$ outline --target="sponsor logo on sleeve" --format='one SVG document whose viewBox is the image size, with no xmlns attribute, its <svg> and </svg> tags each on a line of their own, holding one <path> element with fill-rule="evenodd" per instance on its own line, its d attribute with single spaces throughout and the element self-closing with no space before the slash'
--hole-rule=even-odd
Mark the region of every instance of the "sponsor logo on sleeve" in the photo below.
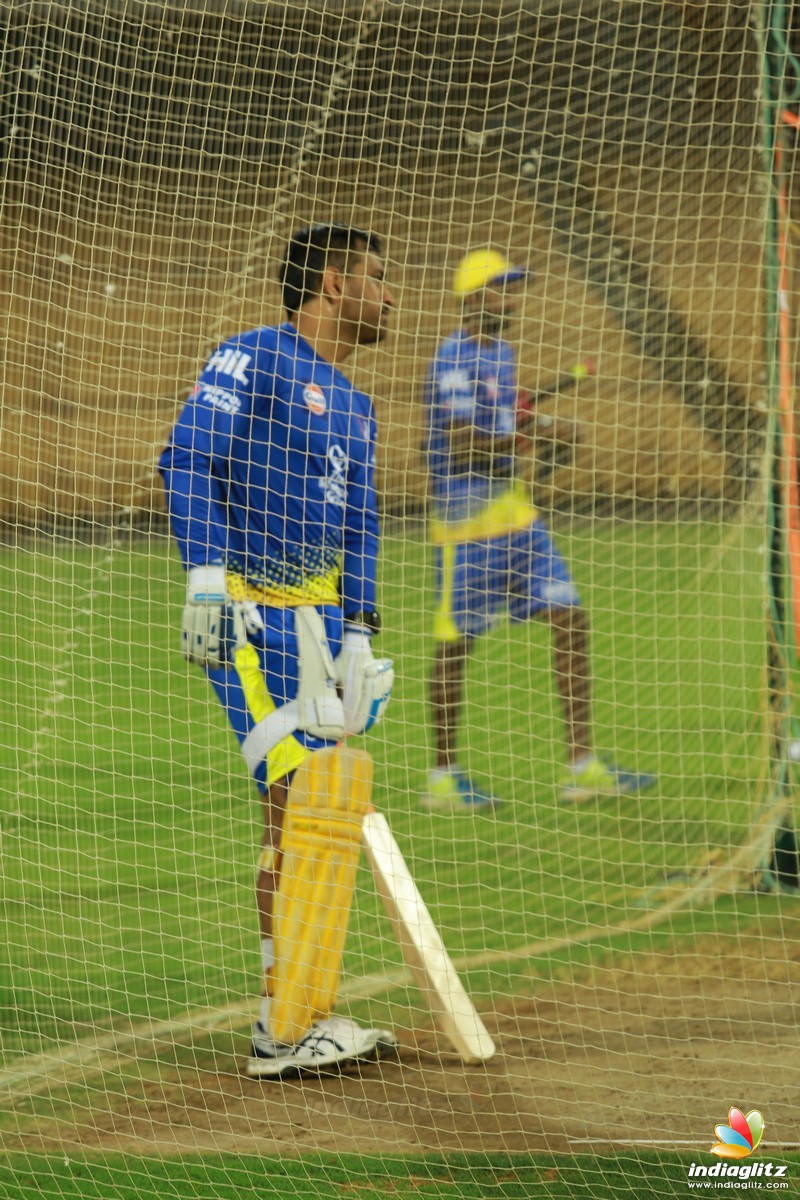
<svg viewBox="0 0 800 1200">
<path fill-rule="evenodd" d="M 235 414 L 241 409 L 241 399 L 233 393 L 220 387 L 207 385 L 199 385 L 197 390 L 199 394 L 199 400 L 231 415 Z"/>
<path fill-rule="evenodd" d="M 209 360 L 206 369 L 210 371 L 214 371 L 219 375 L 230 376 L 237 382 L 247 386 L 250 377 L 244 372 L 252 360 L 252 356 L 240 350 L 228 347 L 216 350 Z"/>
</svg>

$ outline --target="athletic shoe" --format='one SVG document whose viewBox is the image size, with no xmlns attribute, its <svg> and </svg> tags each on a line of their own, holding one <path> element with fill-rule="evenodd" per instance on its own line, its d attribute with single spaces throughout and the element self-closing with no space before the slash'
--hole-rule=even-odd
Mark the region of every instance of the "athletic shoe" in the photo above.
<svg viewBox="0 0 800 1200">
<path fill-rule="evenodd" d="M 568 768 L 563 771 L 560 778 L 560 798 L 563 803 L 575 804 L 602 797 L 618 797 L 637 794 L 655 785 L 657 776 L 650 774 L 628 772 L 612 764 L 606 763 L 594 756 L 581 771 L 575 772 Z"/>
<path fill-rule="evenodd" d="M 375 1053 L 369 1057 L 373 1059 L 384 1059 L 388 1057 L 396 1057 L 398 1049 L 397 1037 L 389 1029 L 365 1029 L 349 1018 L 333 1015 L 326 1019 L 315 1022 L 313 1028 L 339 1036 L 364 1037 L 368 1035 L 373 1039 Z"/>
<path fill-rule="evenodd" d="M 293 1077 L 338 1069 L 349 1063 L 378 1060 L 396 1052 L 397 1040 L 389 1030 L 365 1029 L 347 1018 L 333 1017 L 314 1023 L 308 1033 L 297 1044 L 285 1045 L 274 1041 L 260 1020 L 254 1026 L 251 1055 L 246 1064 L 246 1073 L 250 1078 Z"/>
<path fill-rule="evenodd" d="M 463 771 L 456 770 L 448 772 L 429 772 L 428 790 L 420 798 L 422 805 L 428 809 L 453 812 L 466 811 L 472 812 L 489 809 L 503 803 L 500 799 L 480 790 Z"/>
</svg>

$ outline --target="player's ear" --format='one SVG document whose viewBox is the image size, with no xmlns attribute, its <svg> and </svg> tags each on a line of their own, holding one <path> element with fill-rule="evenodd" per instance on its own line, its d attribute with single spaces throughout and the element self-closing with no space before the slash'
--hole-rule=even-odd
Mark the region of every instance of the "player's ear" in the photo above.
<svg viewBox="0 0 800 1200">
<path fill-rule="evenodd" d="M 344 287 L 344 277 L 340 268 L 332 263 L 324 269 L 322 276 L 321 293 L 323 298 L 334 304 L 338 304 L 341 299 Z"/>
</svg>

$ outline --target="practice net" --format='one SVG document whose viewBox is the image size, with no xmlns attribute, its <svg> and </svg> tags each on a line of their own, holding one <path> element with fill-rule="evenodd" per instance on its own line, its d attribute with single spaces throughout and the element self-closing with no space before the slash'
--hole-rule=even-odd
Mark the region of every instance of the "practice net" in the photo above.
<svg viewBox="0 0 800 1200">
<path fill-rule="evenodd" d="M 792 631 L 793 442 L 792 105 L 780 82 L 781 53 L 765 54 L 780 4 L 519 0 L 86 3 L 0 5 L 4 342 L 0 509 L 3 602 L 0 1004 L 0 1196 L 314 1195 L 527 1196 L 685 1195 L 689 1182 L 749 1161 L 708 1152 L 731 1109 L 761 1112 L 767 1131 L 751 1162 L 789 1163 L 800 1096 L 798 862 L 792 819 Z M 380 345 L 359 348 L 341 369 L 375 403 L 381 528 L 376 652 L 395 660 L 396 689 L 383 721 L 357 743 L 375 759 L 374 795 L 496 1052 L 483 1063 L 466 1063 L 436 1023 L 399 946 L 365 857 L 358 868 L 336 1012 L 398 1036 L 396 1054 L 326 1074 L 260 1081 L 245 1074 L 263 978 L 253 880 L 263 831 L 260 797 L 214 691 L 180 652 L 184 578 L 156 463 L 203 365 L 225 338 L 284 320 L 277 277 L 288 239 L 300 227 L 333 220 L 379 236 L 396 308 Z M 492 498 L 442 520 L 442 489 L 480 470 L 493 475 Z M 487 296 L 482 285 L 512 267 L 529 274 Z M 589 667 L 583 666 L 577 619 L 587 623 Z M 511 384 L 520 391 L 518 415 L 503 407 Z M 537 556 L 525 554 L 535 505 Z M 220 376 L 219 413 L 236 391 Z"/>
</svg>

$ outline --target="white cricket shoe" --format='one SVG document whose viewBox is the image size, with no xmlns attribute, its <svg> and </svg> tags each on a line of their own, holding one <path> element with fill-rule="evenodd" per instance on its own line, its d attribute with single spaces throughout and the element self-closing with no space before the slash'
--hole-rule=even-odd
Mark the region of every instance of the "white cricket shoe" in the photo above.
<svg viewBox="0 0 800 1200">
<path fill-rule="evenodd" d="M 354 1062 L 375 1061 L 396 1052 L 397 1040 L 389 1030 L 364 1029 L 348 1018 L 334 1016 L 314 1023 L 309 1031 L 298 1043 L 290 1045 L 274 1042 L 261 1021 L 256 1022 L 253 1033 L 251 1056 L 246 1063 L 246 1074 L 252 1078 L 289 1077 L 329 1070 Z"/>
</svg>

